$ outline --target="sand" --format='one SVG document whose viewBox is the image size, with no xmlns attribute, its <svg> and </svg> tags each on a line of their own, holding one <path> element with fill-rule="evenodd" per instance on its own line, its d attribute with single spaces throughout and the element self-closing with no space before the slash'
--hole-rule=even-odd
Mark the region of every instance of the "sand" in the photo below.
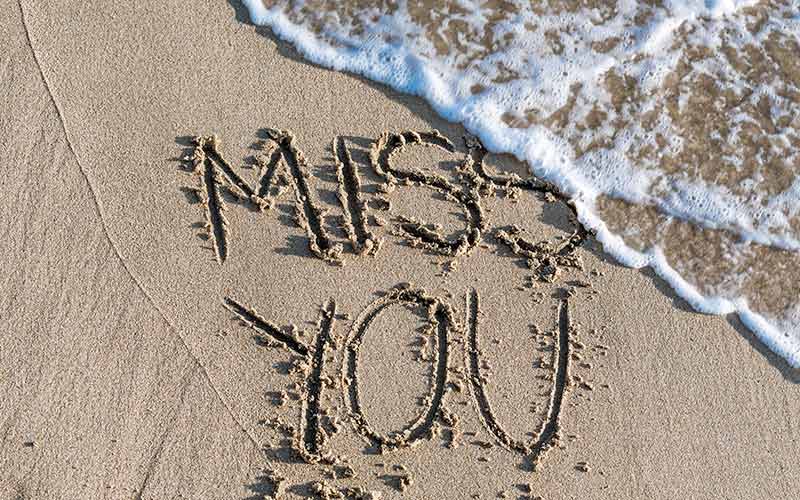
<svg viewBox="0 0 800 500">
<path fill-rule="evenodd" d="M 443 121 L 420 101 L 348 75 L 309 65 L 271 35 L 248 24 L 242 5 L 205 1 L 140 4 L 114 1 L 93 6 L 71 1 L 58 4 L 5 2 L 2 11 L 0 150 L 3 160 L 0 376 L 0 498 L 255 498 L 347 495 L 366 498 L 536 498 L 553 499 L 792 498 L 800 484 L 796 447 L 800 441 L 800 374 L 766 351 L 735 319 L 695 314 L 652 273 L 619 267 L 589 235 L 559 256 L 577 230 L 566 203 L 544 190 L 486 179 L 526 171 L 517 161 L 488 154 L 483 178 L 472 161 L 476 146 L 459 126 Z M 407 144 L 391 155 L 391 169 L 373 167 L 374 145 L 434 129 L 452 146 Z M 195 138 L 216 134 L 216 154 L 197 160 Z M 227 167 L 246 189 L 235 191 Z"/>
</svg>

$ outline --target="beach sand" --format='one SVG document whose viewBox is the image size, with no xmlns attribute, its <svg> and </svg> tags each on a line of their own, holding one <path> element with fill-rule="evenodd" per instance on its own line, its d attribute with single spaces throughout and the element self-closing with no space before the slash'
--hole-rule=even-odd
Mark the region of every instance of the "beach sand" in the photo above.
<svg viewBox="0 0 800 500">
<path fill-rule="evenodd" d="M 479 244 L 465 255 L 444 256 L 411 242 L 399 229 L 416 217 L 458 236 L 473 215 L 438 189 L 411 183 L 382 194 L 383 178 L 370 166 L 370 148 L 386 132 L 439 130 L 455 150 L 409 145 L 392 158 L 393 168 L 437 173 L 451 187 L 464 182 L 458 171 L 469 156 L 462 127 L 442 120 L 421 101 L 355 77 L 309 65 L 267 31 L 250 25 L 240 3 L 171 0 L 156 4 L 62 2 L 58 4 L 6 1 L 2 9 L 0 148 L 3 160 L 0 375 L 0 498 L 286 498 L 343 494 L 390 498 L 534 498 L 553 499 L 792 498 L 800 487 L 797 447 L 800 442 L 800 374 L 770 353 L 735 319 L 696 314 L 653 273 L 616 266 L 589 235 L 571 255 L 580 265 L 534 270 L 502 240 L 498 230 L 516 227 L 527 240 L 563 243 L 575 229 L 567 204 L 541 192 L 486 187 L 480 198 L 484 227 Z M 208 208 L 203 203 L 207 167 L 223 175 L 212 157 L 192 174 L 193 137 L 217 134 L 219 151 L 246 184 L 258 186 L 259 170 L 248 163 L 271 154 L 268 128 L 291 131 L 309 177 L 296 176 L 281 163 L 272 208 L 264 211 L 220 186 Z M 367 216 L 355 239 L 381 241 L 377 251 L 356 255 L 342 226 L 333 144 L 342 137 L 360 180 Z M 342 247 L 343 266 L 313 255 L 307 231 L 295 222 L 296 193 L 327 211 L 311 229 Z M 487 155 L 487 170 L 525 175 L 526 167 L 515 160 Z M 376 444 L 405 425 L 414 429 L 393 448 Z M 539 452 L 533 445 L 555 427 L 558 435 Z M 239 320 L 256 311 L 276 334 L 250 315 L 251 328 Z M 222 203 L 225 225 L 213 213 Z M 203 229 L 211 212 L 211 238 Z"/>
</svg>

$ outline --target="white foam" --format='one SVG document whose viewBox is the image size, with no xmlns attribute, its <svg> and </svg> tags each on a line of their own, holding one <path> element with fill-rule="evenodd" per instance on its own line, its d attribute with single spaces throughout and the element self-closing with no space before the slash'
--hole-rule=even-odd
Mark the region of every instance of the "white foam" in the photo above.
<svg viewBox="0 0 800 500">
<path fill-rule="evenodd" d="M 407 14 L 404 1 L 395 13 L 385 14 L 357 37 L 347 30 L 347 20 L 338 19 L 342 26 L 314 34 L 280 7 L 266 8 L 261 0 L 244 0 L 254 24 L 269 26 L 277 36 L 293 44 L 310 61 L 337 70 L 350 71 L 427 100 L 436 112 L 450 121 L 460 122 L 491 151 L 512 154 L 529 164 L 533 173 L 552 182 L 576 200 L 581 221 L 596 232 L 605 249 L 622 263 L 635 267 L 651 266 L 681 297 L 699 311 L 711 314 L 736 314 L 765 344 L 795 367 L 800 367 L 800 334 L 788 335 L 768 319 L 750 310 L 746 299 L 704 296 L 672 268 L 657 248 L 643 254 L 628 247 L 620 237 L 611 233 L 595 211 L 595 200 L 603 194 L 633 202 L 654 205 L 667 214 L 705 226 L 737 232 L 746 240 L 793 250 L 800 250 L 800 237 L 789 221 L 800 212 L 800 181 L 796 179 L 789 190 L 767 199 L 736 194 L 726 187 L 679 175 L 666 176 L 654 168 L 637 168 L 620 153 L 632 144 L 654 142 L 654 132 L 631 127 L 615 137 L 618 147 L 576 157 L 568 141 L 543 127 L 513 128 L 504 121 L 504 113 L 532 108 L 553 111 L 568 102 L 572 83 L 585 84 L 578 112 L 587 111 L 591 99 L 608 99 L 607 91 L 595 82 L 613 66 L 636 76 L 643 90 L 656 89 L 682 56 L 671 48 L 676 30 L 687 22 L 702 18 L 704 28 L 689 34 L 705 46 L 717 50 L 731 25 L 737 27 L 735 44 L 762 43 L 765 32 L 753 34 L 743 28 L 743 21 L 728 19 L 742 8 L 756 4 L 757 0 L 674 0 L 666 2 L 646 27 L 632 27 L 630 20 L 638 5 L 634 0 L 619 0 L 618 17 L 597 24 L 577 13 L 554 16 L 544 19 L 521 15 L 496 29 L 520 34 L 523 21 L 529 20 L 581 30 L 581 37 L 566 40 L 565 50 L 570 55 L 562 57 L 541 51 L 546 41 L 528 32 L 515 44 L 475 62 L 466 69 L 458 69 L 459 55 L 450 53 L 440 56 Z M 800 37 L 800 15 L 769 19 L 767 24 Z M 619 48 L 600 55 L 585 49 L 591 41 L 603 41 L 613 34 L 622 38 Z M 478 5 L 465 0 L 460 3 L 471 7 L 460 21 L 479 30 L 486 22 Z M 710 60 L 708 71 L 724 75 L 733 90 L 744 86 L 730 69 Z M 495 83 L 504 65 L 524 75 L 503 85 Z M 667 151 L 676 151 L 681 145 L 679 137 L 668 136 Z M 474 94 L 469 89 L 478 83 L 487 90 Z M 669 123 L 657 123 L 656 130 L 668 131 Z M 748 118 L 733 116 L 730 121 L 734 125 Z M 575 40 L 585 38 L 584 46 Z M 707 70 L 699 64 L 697 71 Z M 648 57 L 634 58 L 637 53 Z"/>
</svg>

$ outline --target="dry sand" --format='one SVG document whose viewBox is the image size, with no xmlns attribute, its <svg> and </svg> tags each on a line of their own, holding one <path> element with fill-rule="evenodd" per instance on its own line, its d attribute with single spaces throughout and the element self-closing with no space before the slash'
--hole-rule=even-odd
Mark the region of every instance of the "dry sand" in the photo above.
<svg viewBox="0 0 800 500">
<path fill-rule="evenodd" d="M 590 237 L 574 251 L 580 270 L 559 261 L 557 275 L 546 265 L 534 272 L 498 238 L 497 230 L 515 225 L 530 241 L 564 242 L 573 229 L 566 204 L 537 192 L 483 187 L 481 243 L 465 255 L 447 256 L 414 244 L 399 230 L 416 217 L 458 237 L 475 215 L 430 186 L 402 185 L 381 194 L 382 178 L 370 167 L 370 147 L 385 131 L 438 130 L 454 144 L 454 152 L 411 145 L 391 158 L 400 178 L 414 166 L 455 186 L 469 185 L 457 172 L 468 153 L 461 128 L 437 118 L 422 102 L 350 76 L 308 65 L 266 32 L 249 25 L 242 5 L 205 1 L 142 4 L 116 1 L 92 5 L 72 1 L 56 4 L 5 1 L 2 11 L 0 154 L 3 162 L 0 375 L 0 498 L 260 498 L 280 488 L 280 498 L 359 492 L 385 498 L 535 498 L 554 499 L 793 498 L 799 488 L 800 375 L 764 350 L 734 319 L 696 315 L 655 276 L 612 264 Z M 291 129 L 309 176 L 296 183 L 282 164 L 274 179 L 288 181 L 266 212 L 211 182 L 214 200 L 206 208 L 204 183 L 222 170 L 191 172 L 192 136 L 217 133 L 220 151 L 245 185 L 258 187 L 259 168 L 245 166 L 269 138 L 266 128 Z M 343 252 L 321 250 L 333 265 L 310 252 L 308 231 L 295 223 L 295 191 L 329 214 L 302 207 L 316 243 L 341 245 Z M 338 149 L 344 181 L 341 193 L 331 143 L 341 136 L 352 157 L 352 170 Z M 338 196 L 351 208 L 367 203 L 365 223 L 349 211 L 355 247 L 349 241 Z M 487 170 L 526 173 L 522 164 L 488 155 Z M 225 232 L 224 264 L 215 244 Z M 210 213 L 213 219 L 210 240 L 203 227 Z M 255 330 L 236 319 L 247 315 Z M 405 438 L 391 433 L 409 427 Z"/>
</svg>

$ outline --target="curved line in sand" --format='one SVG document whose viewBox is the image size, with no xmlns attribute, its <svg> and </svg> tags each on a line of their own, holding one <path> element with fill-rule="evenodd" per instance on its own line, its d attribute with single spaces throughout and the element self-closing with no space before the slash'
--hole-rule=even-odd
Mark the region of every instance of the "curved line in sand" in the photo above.
<svg viewBox="0 0 800 500">
<path fill-rule="evenodd" d="M 50 100 L 55 109 L 69 149 L 87 185 L 96 212 L 99 217 L 102 231 L 113 251 L 126 273 L 141 292 L 152 308 L 156 310 L 172 332 L 179 340 L 193 361 L 201 370 L 204 378 L 228 414 L 240 430 L 245 433 L 249 440 L 258 450 L 262 451 L 261 447 L 253 435 L 238 419 L 213 382 L 206 368 L 189 346 L 183 337 L 169 320 L 163 311 L 156 303 L 130 268 L 120 252 L 117 244 L 111 234 L 106 223 L 101 204 L 90 176 L 79 159 L 70 136 L 69 130 L 60 104 L 53 92 L 34 44 L 32 36 L 28 27 L 26 11 L 22 1 L 18 0 L 18 5 L 26 38 L 38 70 Z"/>
</svg>

